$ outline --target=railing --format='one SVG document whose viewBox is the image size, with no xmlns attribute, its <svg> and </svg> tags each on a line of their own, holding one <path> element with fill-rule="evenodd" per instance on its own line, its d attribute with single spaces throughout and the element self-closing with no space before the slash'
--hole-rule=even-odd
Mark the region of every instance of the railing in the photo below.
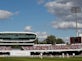
<svg viewBox="0 0 82 61">
<path fill-rule="evenodd" d="M 31 39 L 29 40 L 0 40 L 0 42 L 33 42 L 35 40 Z"/>
<path fill-rule="evenodd" d="M 3 46 L 8 45 L 34 45 L 34 43 L 0 43 L 0 45 L 5 45 Z"/>
</svg>

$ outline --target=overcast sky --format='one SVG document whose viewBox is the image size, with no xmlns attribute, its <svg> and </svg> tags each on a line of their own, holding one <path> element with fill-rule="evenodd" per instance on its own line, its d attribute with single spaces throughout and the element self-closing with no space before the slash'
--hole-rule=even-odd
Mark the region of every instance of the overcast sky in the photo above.
<svg viewBox="0 0 82 61">
<path fill-rule="evenodd" d="M 66 38 L 66 39 L 71 36 L 75 36 L 76 35 L 75 32 L 76 22 L 75 24 L 76 18 L 74 13 L 71 13 L 71 8 L 74 7 L 80 7 L 82 10 L 82 0 L 0 0 L 0 31 L 31 31 L 35 32 L 41 36 L 40 38 L 46 38 L 48 34 L 49 35 L 51 34 L 56 36 L 58 37 L 65 38 Z M 77 12 L 78 25 L 78 29 L 81 30 L 82 26 L 82 12 L 78 13 Z"/>
</svg>

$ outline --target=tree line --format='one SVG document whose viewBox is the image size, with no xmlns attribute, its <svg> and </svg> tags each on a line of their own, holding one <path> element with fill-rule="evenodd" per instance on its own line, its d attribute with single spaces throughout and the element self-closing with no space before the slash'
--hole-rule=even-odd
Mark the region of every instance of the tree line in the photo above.
<svg viewBox="0 0 82 61">
<path fill-rule="evenodd" d="M 65 43 L 61 38 L 57 38 L 53 35 L 49 35 L 51 36 L 47 36 L 47 38 L 42 41 L 39 41 L 38 38 L 33 42 L 36 44 L 52 44 L 52 45 L 56 44 L 60 44 Z"/>
</svg>

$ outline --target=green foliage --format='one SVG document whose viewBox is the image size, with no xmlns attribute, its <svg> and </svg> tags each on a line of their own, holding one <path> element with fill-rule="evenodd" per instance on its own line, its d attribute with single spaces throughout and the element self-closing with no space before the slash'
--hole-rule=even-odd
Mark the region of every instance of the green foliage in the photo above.
<svg viewBox="0 0 82 61">
<path fill-rule="evenodd" d="M 39 42 L 38 38 L 33 42 L 36 44 L 40 43 Z"/>
<path fill-rule="evenodd" d="M 56 38 L 56 42 L 57 44 L 64 43 L 65 43 L 62 39 L 58 38 L 57 40 Z"/>
<path fill-rule="evenodd" d="M 55 44 L 56 38 L 55 36 L 51 35 L 49 36 L 45 39 L 45 40 L 47 44 Z"/>
<path fill-rule="evenodd" d="M 51 35 L 49 36 L 43 41 L 39 41 L 38 38 L 33 42 L 36 44 L 60 44 L 65 42 L 60 38 L 57 38 L 53 35 Z"/>
<path fill-rule="evenodd" d="M 57 38 L 53 35 L 51 35 L 47 37 L 44 41 L 45 42 L 48 44 L 60 44 L 65 42 L 61 39 L 59 38 Z"/>
</svg>

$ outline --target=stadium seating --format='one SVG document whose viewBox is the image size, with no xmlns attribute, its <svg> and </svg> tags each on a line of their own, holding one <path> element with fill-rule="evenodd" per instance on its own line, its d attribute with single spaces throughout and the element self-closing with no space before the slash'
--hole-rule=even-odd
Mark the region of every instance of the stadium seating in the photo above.
<svg viewBox="0 0 82 61">
<path fill-rule="evenodd" d="M 0 46 L 0 50 L 10 50 L 13 49 L 9 46 Z"/>
<path fill-rule="evenodd" d="M 23 46 L 21 47 L 25 50 L 51 50 L 64 49 L 78 49 L 82 48 L 82 45 L 54 45 L 48 46 L 44 45 L 46 46 Z"/>
</svg>

